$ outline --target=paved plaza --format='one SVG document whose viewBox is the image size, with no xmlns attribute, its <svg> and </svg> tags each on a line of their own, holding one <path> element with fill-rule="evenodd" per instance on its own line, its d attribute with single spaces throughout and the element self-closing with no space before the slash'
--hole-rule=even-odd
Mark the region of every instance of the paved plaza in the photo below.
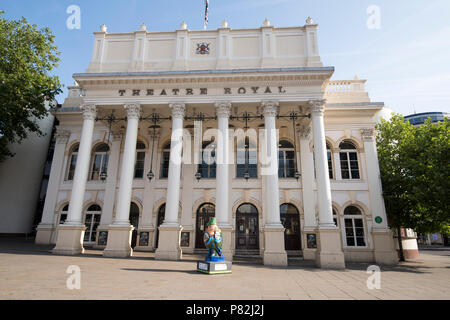
<svg viewBox="0 0 450 320">
<path fill-rule="evenodd" d="M 0 238 L 0 299 L 194 299 L 222 299 L 226 300 L 245 299 L 296 299 L 450 299 L 450 252 L 448 248 L 422 250 L 419 259 L 405 262 L 395 267 L 381 267 L 381 289 L 367 289 L 367 280 L 370 275 L 367 271 L 368 264 L 347 264 L 347 269 L 343 271 L 317 269 L 310 262 L 296 261 L 286 268 L 267 267 L 259 264 L 243 263 L 233 263 L 233 274 L 217 275 L 206 275 L 196 272 L 196 260 L 202 256 L 184 255 L 183 261 L 156 261 L 153 253 L 135 252 L 134 256 L 126 259 L 104 258 L 99 250 L 87 250 L 84 256 L 59 256 L 49 253 L 51 247 L 34 245 L 33 240 Z M 72 290 L 67 288 L 66 282 L 71 275 L 65 272 L 70 265 L 78 266 L 81 271 L 81 288 Z"/>
</svg>

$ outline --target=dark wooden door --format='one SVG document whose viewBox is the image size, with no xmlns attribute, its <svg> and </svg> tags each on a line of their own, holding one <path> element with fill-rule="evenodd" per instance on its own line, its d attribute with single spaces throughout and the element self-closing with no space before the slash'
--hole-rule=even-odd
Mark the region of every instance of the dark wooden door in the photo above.
<svg viewBox="0 0 450 320">
<path fill-rule="evenodd" d="M 212 204 L 206 203 L 208 204 L 204 204 L 197 210 L 196 229 L 196 242 L 195 248 L 201 249 L 205 249 L 204 240 L 204 234 L 208 223 L 212 217 L 215 217 L 215 208 L 213 204 Z"/>
<path fill-rule="evenodd" d="M 297 208 L 290 204 L 282 204 L 280 208 L 280 214 L 281 222 L 285 229 L 285 250 L 301 250 L 300 224 L 300 218 Z"/>
<path fill-rule="evenodd" d="M 158 212 L 157 221 L 156 235 L 155 244 L 155 249 L 158 248 L 159 234 L 159 226 L 164 222 L 165 216 L 165 209 L 166 205 L 164 203 L 160 208 Z"/>
<path fill-rule="evenodd" d="M 259 249 L 259 234 L 258 211 L 254 206 L 250 204 L 242 204 L 238 209 L 236 213 L 236 249 L 241 250 L 255 250 Z"/>
</svg>

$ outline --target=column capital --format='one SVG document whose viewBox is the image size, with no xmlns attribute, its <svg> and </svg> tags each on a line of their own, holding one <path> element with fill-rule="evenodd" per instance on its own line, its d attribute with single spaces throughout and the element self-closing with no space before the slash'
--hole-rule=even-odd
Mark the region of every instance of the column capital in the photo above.
<svg viewBox="0 0 450 320">
<path fill-rule="evenodd" d="M 96 116 L 97 116 L 96 105 L 92 104 L 85 104 L 79 107 L 82 111 L 83 115 L 83 119 L 88 120 L 95 120 Z"/>
<path fill-rule="evenodd" d="M 277 101 L 269 100 L 265 100 L 267 101 L 262 101 L 261 104 L 263 108 L 262 112 L 264 116 L 274 117 L 276 116 L 278 112 L 279 102 Z"/>
<path fill-rule="evenodd" d="M 298 133 L 300 134 L 300 138 L 304 140 L 308 140 L 310 139 L 311 131 L 311 126 L 302 126 L 298 128 Z"/>
<path fill-rule="evenodd" d="M 326 100 L 324 99 L 317 99 L 315 100 L 309 100 L 308 103 L 309 104 L 311 113 L 314 114 L 323 115 L 324 110 L 326 102 Z"/>
<path fill-rule="evenodd" d="M 172 117 L 175 118 L 183 118 L 185 114 L 186 108 L 184 103 L 170 103 L 169 106 L 172 112 Z"/>
<path fill-rule="evenodd" d="M 140 110 L 141 112 L 140 104 L 138 103 L 128 103 L 124 105 L 125 110 L 126 108 L 127 114 L 127 118 L 130 119 L 139 119 L 140 117 Z"/>
<path fill-rule="evenodd" d="M 67 130 L 57 130 L 57 131 L 55 134 L 56 144 L 65 144 L 68 142 L 71 132 Z"/>
<path fill-rule="evenodd" d="M 220 118 L 229 118 L 229 117 L 231 113 L 231 106 L 232 106 L 231 102 L 225 101 L 215 102 L 216 113 L 219 119 Z"/>
<path fill-rule="evenodd" d="M 367 141 L 369 142 L 374 141 L 375 135 L 375 130 L 372 128 L 364 128 L 360 130 L 363 141 Z"/>
</svg>

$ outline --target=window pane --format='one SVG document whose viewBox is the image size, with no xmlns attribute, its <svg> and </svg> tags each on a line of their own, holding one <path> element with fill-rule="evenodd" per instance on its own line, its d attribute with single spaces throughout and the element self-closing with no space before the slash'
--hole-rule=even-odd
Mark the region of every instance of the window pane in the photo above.
<svg viewBox="0 0 450 320">
<path fill-rule="evenodd" d="M 143 178 L 144 172 L 145 153 L 146 152 L 138 152 L 136 156 L 136 157 L 135 171 L 134 178 Z"/>
<path fill-rule="evenodd" d="M 109 156 L 108 154 L 104 154 L 103 156 L 102 171 L 106 173 L 107 171 L 108 164 L 109 160 Z"/>
<path fill-rule="evenodd" d="M 353 237 L 348 237 L 346 238 L 347 242 L 347 246 L 355 246 L 355 241 Z"/>
<path fill-rule="evenodd" d="M 365 239 L 363 238 L 357 237 L 357 246 L 366 246 L 365 241 Z"/>
<path fill-rule="evenodd" d="M 285 169 L 284 171 L 285 163 L 285 156 L 284 151 L 279 151 L 279 160 L 278 177 L 281 178 L 285 178 Z"/>
<path fill-rule="evenodd" d="M 73 154 L 71 158 L 70 164 L 69 165 L 68 180 L 73 180 L 74 175 L 75 171 L 77 156 L 77 154 Z"/>
<path fill-rule="evenodd" d="M 358 228 L 363 228 L 363 223 L 362 219 L 354 219 L 355 227 Z"/>
<path fill-rule="evenodd" d="M 99 179 L 100 169 L 102 157 L 100 154 L 96 154 L 95 156 L 93 165 L 92 169 L 91 180 L 97 180 Z"/>
<path fill-rule="evenodd" d="M 170 157 L 170 151 L 164 151 L 162 156 L 163 158 L 161 168 L 161 175 L 160 173 L 161 178 L 166 178 L 168 177 L 168 173 Z"/>
</svg>

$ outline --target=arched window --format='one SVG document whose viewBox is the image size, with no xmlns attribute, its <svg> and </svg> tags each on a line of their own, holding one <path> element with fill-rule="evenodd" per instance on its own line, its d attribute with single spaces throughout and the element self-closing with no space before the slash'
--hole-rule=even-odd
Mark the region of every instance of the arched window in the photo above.
<svg viewBox="0 0 450 320">
<path fill-rule="evenodd" d="M 136 148 L 136 158 L 135 163 L 134 178 L 138 179 L 142 179 L 144 175 L 144 170 L 145 158 L 146 150 L 145 152 L 146 147 L 144 143 L 141 141 L 137 141 Z"/>
<path fill-rule="evenodd" d="M 360 179 L 359 167 L 358 160 L 358 154 L 355 146 L 352 142 L 348 141 L 344 141 L 339 145 L 340 151 L 340 157 L 341 171 L 342 179 Z"/>
<path fill-rule="evenodd" d="M 169 165 L 170 159 L 170 142 L 167 142 L 163 148 L 163 149 L 161 157 L 161 165 L 160 178 L 168 178 Z"/>
<path fill-rule="evenodd" d="M 74 176 L 77 158 L 79 146 L 79 144 L 75 144 L 71 149 L 69 155 L 69 159 L 67 173 L 67 179 L 68 181 L 73 180 Z"/>
<path fill-rule="evenodd" d="M 236 215 L 236 250 L 255 250 L 259 249 L 259 223 L 258 212 L 257 208 L 253 205 L 249 203 L 244 203 L 237 208 Z"/>
<path fill-rule="evenodd" d="M 336 226 L 339 227 L 338 214 L 335 208 L 332 208 L 333 218 L 333 220 Z"/>
<path fill-rule="evenodd" d="M 209 203 L 205 203 L 200 206 L 197 211 L 196 228 L 196 248 L 199 248 L 204 249 L 205 247 L 203 240 L 204 242 L 204 234 L 208 223 L 212 217 L 215 217 L 215 207 L 214 205 Z"/>
<path fill-rule="evenodd" d="M 255 141 L 246 136 L 244 141 L 243 139 L 238 140 L 237 147 L 237 151 L 236 155 L 237 159 L 236 174 L 237 178 L 244 178 L 247 172 L 249 178 L 257 178 L 257 145 Z"/>
<path fill-rule="evenodd" d="M 278 178 L 289 178 L 294 177 L 295 171 L 296 171 L 294 158 L 295 154 L 294 146 L 288 141 L 282 140 L 279 144 L 279 161 Z"/>
<path fill-rule="evenodd" d="M 203 164 L 199 165 L 198 171 L 202 174 L 202 178 L 216 178 L 216 144 L 213 142 L 204 142 L 202 146 L 202 163 Z"/>
<path fill-rule="evenodd" d="M 334 175 L 333 174 L 333 157 L 330 144 L 328 143 L 326 143 L 327 153 L 328 165 L 329 175 L 329 179 L 333 179 Z"/>
<path fill-rule="evenodd" d="M 165 215 L 166 204 L 165 203 L 161 205 L 158 211 L 157 220 L 156 237 L 155 244 L 155 248 L 158 248 L 159 236 L 159 226 L 164 223 Z"/>
<path fill-rule="evenodd" d="M 66 204 L 63 208 L 60 213 L 59 222 L 59 224 L 64 224 L 67 218 L 68 214 L 68 212 L 69 204 Z"/>
<path fill-rule="evenodd" d="M 280 214 L 281 222 L 285 230 L 284 241 L 285 239 L 285 250 L 301 250 L 300 233 L 300 217 L 299 212 L 295 206 L 289 203 L 285 203 L 280 206 Z"/>
<path fill-rule="evenodd" d="M 348 206 L 344 211 L 345 235 L 346 242 L 346 246 L 351 247 L 366 247 L 363 218 L 361 210 L 355 206 Z"/>
<path fill-rule="evenodd" d="M 133 202 L 131 202 L 130 206 L 130 210 L 129 217 L 130 223 L 133 227 L 134 231 L 138 229 L 139 221 L 139 213 L 140 211 L 138 206 Z"/>
<path fill-rule="evenodd" d="M 90 176 L 91 181 L 92 180 L 100 180 L 101 176 L 101 173 L 106 173 L 107 171 L 109 156 L 109 147 L 107 144 L 103 143 L 103 144 L 98 145 L 94 150 L 92 161 Z"/>
<path fill-rule="evenodd" d="M 96 242 L 97 230 L 98 225 L 100 224 L 101 212 L 101 207 L 98 205 L 94 204 L 89 207 L 85 215 L 85 223 L 86 229 L 84 237 L 84 242 L 88 244 L 92 244 Z"/>
</svg>

